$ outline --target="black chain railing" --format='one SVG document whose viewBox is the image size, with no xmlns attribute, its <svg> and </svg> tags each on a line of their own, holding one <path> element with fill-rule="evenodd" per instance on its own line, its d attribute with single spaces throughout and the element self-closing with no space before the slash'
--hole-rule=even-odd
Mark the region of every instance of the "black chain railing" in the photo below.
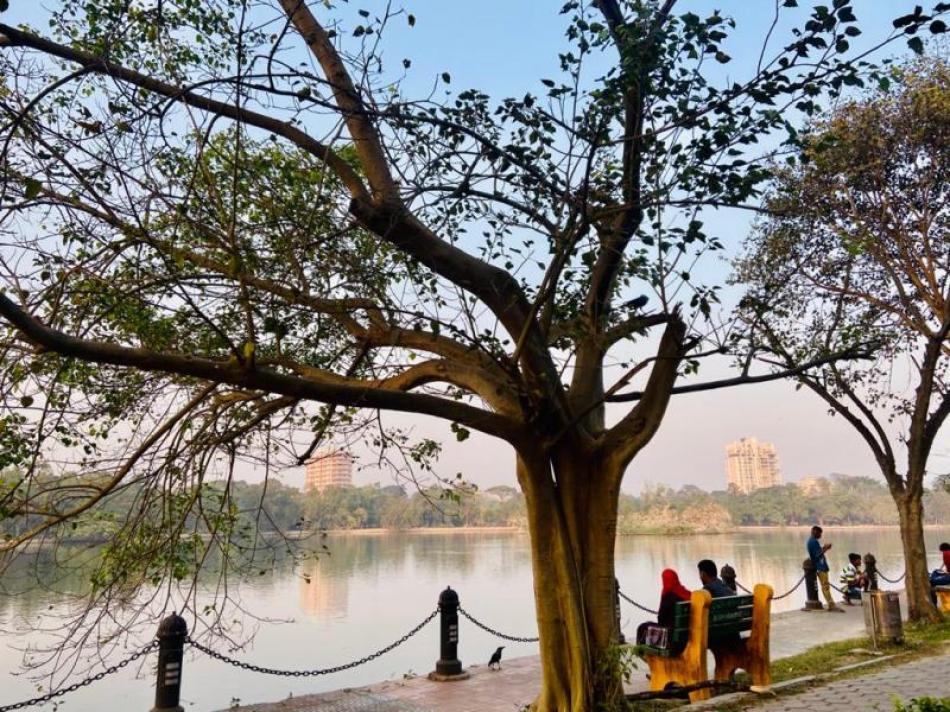
<svg viewBox="0 0 950 712">
<path fill-rule="evenodd" d="M 799 579 L 793 586 L 793 587 L 781 595 L 772 597 L 772 601 L 775 601 L 783 599 L 795 592 L 805 581 L 805 577 L 803 574 Z M 751 595 L 753 592 L 736 580 L 737 587 L 747 594 Z"/>
<path fill-rule="evenodd" d="M 802 575 L 798 581 L 790 590 L 779 596 L 773 596 L 773 601 L 775 601 L 783 599 L 790 595 L 798 589 L 805 581 L 806 576 Z"/>
<path fill-rule="evenodd" d="M 459 606 L 458 612 L 479 628 L 499 638 L 514 642 L 520 642 L 531 643 L 540 641 L 538 637 L 524 637 L 505 634 L 483 623 Z"/>
<path fill-rule="evenodd" d="M 658 611 L 653 610 L 639 603 L 633 599 L 625 595 L 622 591 L 618 589 L 618 593 L 621 598 L 635 607 L 647 613 L 654 615 L 658 615 Z"/>
<path fill-rule="evenodd" d="M 906 571 L 900 575 L 897 579 L 891 579 L 886 576 L 878 569 L 877 574 L 880 578 L 889 583 L 896 584 L 902 581 L 906 576 Z"/>
<path fill-rule="evenodd" d="M 373 660 L 389 652 L 404 643 L 421 630 L 438 615 L 440 609 L 436 609 L 406 634 L 389 645 L 357 660 L 336 666 L 320 669 L 298 670 L 284 670 L 256 665 L 235 659 L 218 652 L 190 638 L 188 640 L 192 647 L 217 660 L 242 669 L 263 674 L 291 677 L 307 677 L 331 674 L 357 667 Z"/>
<path fill-rule="evenodd" d="M 158 644 L 158 640 L 151 642 L 128 657 L 117 663 L 103 670 L 80 681 L 38 697 L 11 704 L 0 706 L 0 712 L 9 712 L 45 703 L 80 689 L 106 677 L 118 671 L 154 649 Z"/>
</svg>

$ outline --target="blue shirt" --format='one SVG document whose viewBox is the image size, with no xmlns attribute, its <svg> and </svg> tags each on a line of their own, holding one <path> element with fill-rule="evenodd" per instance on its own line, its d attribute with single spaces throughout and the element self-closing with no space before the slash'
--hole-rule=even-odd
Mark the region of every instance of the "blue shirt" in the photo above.
<svg viewBox="0 0 950 712">
<path fill-rule="evenodd" d="M 736 595 L 734 591 L 730 588 L 720 579 L 717 578 L 702 587 L 709 592 L 712 598 L 726 597 Z"/>
<path fill-rule="evenodd" d="M 809 537 L 807 544 L 807 552 L 813 564 L 818 572 L 829 572 L 829 567 L 824 553 L 822 550 L 822 546 L 819 540 L 814 537 Z"/>
</svg>

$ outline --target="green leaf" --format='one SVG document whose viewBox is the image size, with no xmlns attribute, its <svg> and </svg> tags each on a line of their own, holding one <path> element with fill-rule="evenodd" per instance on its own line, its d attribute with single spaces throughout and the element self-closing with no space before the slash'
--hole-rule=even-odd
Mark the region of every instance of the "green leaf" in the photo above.
<svg viewBox="0 0 950 712">
<path fill-rule="evenodd" d="M 447 84 L 451 82 L 451 77 L 449 73 L 444 71 L 441 75 L 442 81 Z"/>
<path fill-rule="evenodd" d="M 409 14 L 407 17 L 407 21 L 410 27 L 414 26 L 416 22 L 416 18 L 413 14 Z"/>
<path fill-rule="evenodd" d="M 26 178 L 24 182 L 24 196 L 28 201 L 34 198 L 39 194 L 42 187 L 42 183 L 34 178 Z"/>
<path fill-rule="evenodd" d="M 931 33 L 936 34 L 941 34 L 947 32 L 947 26 L 945 22 L 941 20 L 934 20 L 929 27 Z"/>
<path fill-rule="evenodd" d="M 457 441 L 461 442 L 466 440 L 470 435 L 470 431 L 466 428 L 454 422 L 450 424 L 450 428 L 456 437 Z"/>
<path fill-rule="evenodd" d="M 0 12 L 3 12 L 9 9 L 9 0 L 0 0 Z"/>
<path fill-rule="evenodd" d="M 33 397 L 29 396 L 30 395 L 26 395 L 21 398 L 21 403 L 22 407 L 27 408 L 32 405 L 34 401 Z"/>
<path fill-rule="evenodd" d="M 922 40 L 918 37 L 915 36 L 908 40 L 908 47 L 912 50 L 919 55 L 923 54 L 924 50 L 924 46 Z"/>
</svg>

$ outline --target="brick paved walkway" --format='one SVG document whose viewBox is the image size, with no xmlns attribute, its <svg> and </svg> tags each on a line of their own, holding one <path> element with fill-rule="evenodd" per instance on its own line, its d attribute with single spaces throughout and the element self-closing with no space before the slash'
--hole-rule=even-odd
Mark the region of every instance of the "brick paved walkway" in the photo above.
<svg viewBox="0 0 950 712">
<path fill-rule="evenodd" d="M 896 696 L 905 702 L 915 697 L 925 696 L 950 698 L 950 654 L 889 667 L 880 672 L 832 682 L 800 694 L 784 696 L 770 703 L 749 708 L 758 712 L 854 712 L 858 710 L 872 712 L 888 712 L 893 710 L 893 700 Z"/>
</svg>

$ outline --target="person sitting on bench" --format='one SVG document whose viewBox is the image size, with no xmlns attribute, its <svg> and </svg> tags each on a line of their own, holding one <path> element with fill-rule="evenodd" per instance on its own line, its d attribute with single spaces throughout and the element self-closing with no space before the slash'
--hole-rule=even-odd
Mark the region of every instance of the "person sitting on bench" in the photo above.
<svg viewBox="0 0 950 712">
<path fill-rule="evenodd" d="M 934 570 L 930 576 L 930 582 L 932 587 L 939 586 L 950 586 L 950 543 L 945 542 L 940 544 L 939 549 L 942 553 L 943 565 L 939 568 Z"/>
<path fill-rule="evenodd" d="M 844 591 L 843 595 L 844 601 L 847 605 L 853 605 L 852 600 L 861 600 L 862 592 L 868 589 L 868 582 L 867 575 L 860 570 L 861 564 L 861 558 L 859 554 L 855 553 L 849 553 L 848 557 L 849 563 L 843 568 L 839 579 Z"/>
<path fill-rule="evenodd" d="M 711 560 L 705 559 L 698 562 L 698 566 L 699 577 L 703 585 L 703 588 L 707 590 L 713 598 L 733 596 L 736 592 L 729 588 L 718 576 L 718 570 L 717 565 Z"/>
<path fill-rule="evenodd" d="M 658 626 L 668 629 L 672 629 L 675 617 L 675 607 L 677 603 L 690 600 L 691 592 L 682 585 L 677 573 L 671 569 L 664 569 L 661 575 L 662 587 L 656 623 L 648 621 L 638 625 L 637 634 L 637 644 L 643 644 L 647 642 L 648 633 L 650 628 Z"/>
</svg>

